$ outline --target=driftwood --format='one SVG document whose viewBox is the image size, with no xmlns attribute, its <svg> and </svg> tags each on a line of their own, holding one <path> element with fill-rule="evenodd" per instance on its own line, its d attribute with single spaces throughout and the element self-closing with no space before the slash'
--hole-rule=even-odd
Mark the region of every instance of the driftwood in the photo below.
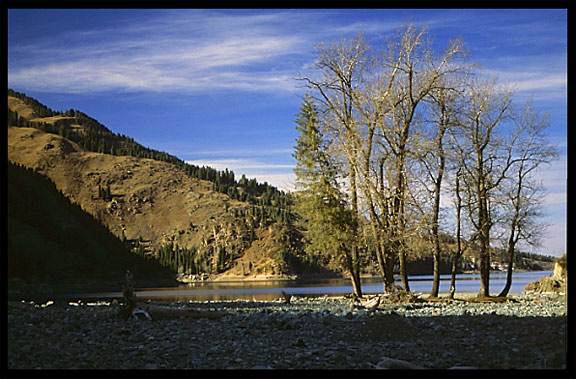
<svg viewBox="0 0 576 379">
<path fill-rule="evenodd" d="M 286 304 L 290 304 L 291 300 L 293 296 L 290 294 L 289 294 L 282 290 L 281 293 L 283 300 L 284 303 Z"/>
<path fill-rule="evenodd" d="M 351 305 L 351 309 L 364 309 L 371 312 L 371 311 L 375 311 L 378 307 L 380 303 L 380 296 L 376 296 L 369 299 L 363 300 L 365 299 L 354 299 Z"/>
<path fill-rule="evenodd" d="M 125 284 L 123 289 L 124 305 L 120 312 L 120 316 L 125 319 L 132 318 L 138 319 L 139 315 L 143 315 L 150 320 L 150 316 L 138 309 L 138 306 L 136 296 L 134 292 L 133 283 L 134 278 L 132 273 L 128 269 L 125 276 Z"/>
<path fill-rule="evenodd" d="M 424 369 L 424 367 L 402 360 L 385 357 L 383 357 L 376 365 L 374 368 L 377 369 Z"/>
<path fill-rule="evenodd" d="M 133 284 L 134 277 L 132 273 L 128 270 L 125 277 L 126 281 L 123 291 L 124 301 L 124 305 L 120 312 L 120 316 L 125 319 L 132 318 L 136 320 L 141 320 L 164 319 L 185 317 L 192 318 L 201 318 L 218 319 L 228 314 L 227 312 L 209 311 L 200 311 L 192 309 L 175 308 L 163 306 L 153 305 L 149 304 L 144 308 L 139 305 L 134 291 Z"/>
</svg>

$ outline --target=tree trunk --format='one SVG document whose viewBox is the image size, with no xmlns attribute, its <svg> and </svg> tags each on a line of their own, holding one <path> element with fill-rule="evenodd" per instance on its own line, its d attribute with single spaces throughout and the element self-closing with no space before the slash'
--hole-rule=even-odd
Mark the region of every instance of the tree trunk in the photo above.
<svg viewBox="0 0 576 379">
<path fill-rule="evenodd" d="M 363 296 L 361 285 L 360 275 L 359 270 L 357 270 L 353 268 L 351 272 L 351 277 L 353 288 L 354 296 L 360 298 Z"/>
<path fill-rule="evenodd" d="M 457 253 L 453 258 L 451 272 L 451 277 L 450 288 L 448 296 L 449 299 L 454 299 L 456 282 L 456 273 L 458 262 L 460 257 Z"/>
<path fill-rule="evenodd" d="M 402 286 L 406 291 L 410 291 L 409 283 L 408 279 L 407 266 L 405 253 L 403 248 L 401 246 L 399 253 L 399 257 L 400 271 Z"/>
<path fill-rule="evenodd" d="M 515 223 L 513 223 L 512 228 L 512 232 L 508 242 L 508 254 L 509 260 L 508 265 L 506 282 L 505 286 L 498 296 L 503 297 L 507 296 L 511 287 L 512 281 L 512 275 L 515 250 L 514 235 Z"/>
<path fill-rule="evenodd" d="M 399 258 L 400 273 L 402 285 L 406 291 L 410 291 L 408 279 L 406 256 L 404 247 L 402 241 L 405 237 L 404 203 L 405 195 L 405 180 L 403 171 L 405 167 L 405 155 L 403 152 L 399 158 L 399 162 L 397 166 L 398 175 L 397 179 L 394 203 L 394 226 L 395 230 L 393 230 L 395 242 L 394 245 Z"/>
<path fill-rule="evenodd" d="M 350 246 L 352 260 L 350 266 L 350 272 L 354 289 L 354 294 L 358 297 L 362 297 L 362 293 L 360 275 L 360 260 L 357 240 L 353 242 L 351 248 Z M 356 177 L 356 172 L 354 168 L 354 162 L 350 161 L 351 201 L 351 202 L 354 219 L 351 226 L 353 230 L 353 235 L 358 237 L 358 201 Z"/>
<path fill-rule="evenodd" d="M 360 277 L 360 273 L 358 269 L 358 265 L 354 262 L 354 251 L 348 251 L 343 245 L 342 247 L 345 251 L 345 266 L 350 276 L 353 288 L 353 296 L 359 298 L 363 296 L 362 291 Z M 352 246 L 351 249 L 352 250 L 356 247 Z"/>
<path fill-rule="evenodd" d="M 489 241 L 490 224 L 488 204 L 488 193 L 485 182 L 487 176 L 483 167 L 483 156 L 481 151 L 477 146 L 477 167 L 476 165 L 477 177 L 476 190 L 478 194 L 478 219 L 480 251 L 480 281 L 481 286 L 479 296 L 484 297 L 489 297 L 490 253 L 490 239 Z"/>
<path fill-rule="evenodd" d="M 479 295 L 482 297 L 488 297 L 491 295 L 489 294 L 490 264 L 489 247 L 485 246 L 481 247 L 482 251 L 480 258 L 480 274 L 481 286 Z"/>
<path fill-rule="evenodd" d="M 487 297 L 490 296 L 489 291 L 490 267 L 490 254 L 489 231 L 489 227 L 487 218 L 487 214 L 481 209 L 480 211 L 481 215 L 480 220 L 481 229 L 479 234 L 480 250 L 480 276 L 481 286 L 479 295 Z"/>
<path fill-rule="evenodd" d="M 444 152 L 442 142 L 445 131 L 445 127 L 442 125 L 445 121 L 444 111 L 437 140 L 437 148 L 440 161 L 437 175 L 435 179 L 434 188 L 434 199 L 432 225 L 433 251 L 433 283 L 430 295 L 432 297 L 438 297 L 440 278 L 440 269 L 439 271 L 440 255 L 439 228 L 438 222 L 439 218 L 442 181 L 444 172 L 445 160 Z"/>
<path fill-rule="evenodd" d="M 457 249 L 456 253 L 453 258 L 452 264 L 451 275 L 451 282 L 449 294 L 448 299 L 454 299 L 456 280 L 456 271 L 458 262 L 463 253 L 461 245 L 461 221 L 462 199 L 460 193 L 460 177 L 462 171 L 458 170 L 455 180 L 456 211 L 456 235 Z"/>
<path fill-rule="evenodd" d="M 433 252 L 433 281 L 431 291 L 429 296 L 433 298 L 438 297 L 439 291 L 440 274 L 439 271 L 439 258 L 437 254 Z"/>
<path fill-rule="evenodd" d="M 383 276 L 383 284 L 385 293 L 394 293 L 396 288 L 395 281 L 393 273 L 394 265 L 394 257 L 386 252 L 385 244 L 384 241 L 380 241 L 380 246 L 377 250 L 379 264 L 381 272 Z"/>
<path fill-rule="evenodd" d="M 386 287 L 387 287 L 386 282 L 386 266 L 385 259 L 382 252 L 382 247 L 380 243 L 380 241 L 376 240 L 376 253 L 379 269 L 382 275 L 383 285 L 384 291 L 387 292 Z"/>
<path fill-rule="evenodd" d="M 438 231 L 439 206 L 440 202 L 440 186 L 437 184 L 434 208 L 433 223 L 432 227 L 433 249 L 433 279 L 432 288 L 430 293 L 430 297 L 438 297 L 439 290 L 440 276 L 440 247 Z"/>
</svg>

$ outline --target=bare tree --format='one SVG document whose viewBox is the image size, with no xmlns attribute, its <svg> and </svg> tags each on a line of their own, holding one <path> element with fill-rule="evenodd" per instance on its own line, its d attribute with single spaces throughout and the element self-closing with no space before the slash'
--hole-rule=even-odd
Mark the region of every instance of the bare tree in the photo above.
<svg viewBox="0 0 576 379">
<path fill-rule="evenodd" d="M 512 93 L 510 89 L 497 85 L 495 78 L 484 81 L 471 81 L 467 94 L 466 106 L 457 136 L 457 141 L 460 152 L 465 185 L 471 190 L 467 205 L 469 209 L 470 219 L 476 232 L 480 258 L 480 296 L 489 296 L 489 277 L 491 248 L 490 241 L 490 233 L 493 225 L 492 210 L 495 189 L 500 185 L 512 163 L 511 144 L 505 144 L 502 138 L 505 125 L 511 115 Z"/>
<path fill-rule="evenodd" d="M 317 92 L 320 96 L 315 96 L 316 101 L 320 106 L 324 117 L 323 124 L 327 129 L 327 133 L 333 136 L 335 144 L 346 157 L 346 164 L 348 168 L 348 178 L 350 186 L 350 205 L 353 213 L 352 234 L 357 236 L 357 242 L 361 239 L 358 230 L 359 224 L 358 220 L 359 212 L 356 167 L 358 163 L 358 142 L 359 138 L 355 119 L 354 90 L 363 80 L 363 72 L 367 59 L 367 54 L 369 47 L 361 36 L 349 41 L 343 40 L 339 43 L 317 46 L 318 56 L 315 66 L 323 75 L 321 79 L 303 78 L 308 86 Z M 358 243 L 350 245 L 351 273 L 355 293 L 361 295 L 360 280 L 360 257 Z"/>
<path fill-rule="evenodd" d="M 449 76 L 443 77 L 438 86 L 432 90 L 428 97 L 428 102 L 430 106 L 431 135 L 424 139 L 419 152 L 419 162 L 424 168 L 421 181 L 427 189 L 432 198 L 432 207 L 429 227 L 432 245 L 433 269 L 433 282 L 430 294 L 431 297 L 438 297 L 440 277 L 440 260 L 441 250 L 439 234 L 440 206 L 444 179 L 448 156 L 445 135 L 458 124 L 461 110 L 461 100 L 466 77 L 458 74 L 464 73 L 464 66 L 461 66 L 462 71 Z M 457 173 L 456 180 L 456 194 L 458 197 L 459 178 Z M 428 187 L 428 182 L 432 184 L 432 188 Z M 462 205 L 457 203 L 457 207 Z"/>
<path fill-rule="evenodd" d="M 443 86 L 443 78 L 451 73 L 461 70 L 460 66 L 451 64 L 463 51 L 463 46 L 460 40 L 452 41 L 447 49 L 440 56 L 435 56 L 425 28 L 418 29 L 411 24 L 402 29 L 396 43 L 389 44 L 387 61 L 390 68 L 397 64 L 397 73 L 390 92 L 390 110 L 379 125 L 380 127 L 381 144 L 386 147 L 394 176 L 391 182 L 390 221 L 390 236 L 392 247 L 398 254 L 403 289 L 409 290 L 407 271 L 405 238 L 408 232 L 406 225 L 406 205 L 408 193 L 407 162 L 410 157 L 415 154 L 414 147 L 415 136 L 414 123 L 418 118 L 417 110 L 421 107 L 422 101 Z"/>
<path fill-rule="evenodd" d="M 408 170 L 408 162 L 413 154 L 414 136 L 414 123 L 419 117 L 417 111 L 424 99 L 441 84 L 441 77 L 460 69 L 450 64 L 463 50 L 462 42 L 454 41 L 441 55 L 435 56 L 425 28 L 419 29 L 412 25 L 405 25 L 398 33 L 377 55 L 369 56 L 371 49 L 361 37 L 328 46 L 320 46 L 317 67 L 324 75 L 321 80 L 304 78 L 308 85 L 318 93 L 318 102 L 323 105 L 325 121 L 345 158 L 345 164 L 348 169 L 352 209 L 359 215 L 361 199 L 370 217 L 370 227 L 374 238 L 379 266 L 383 274 L 385 290 L 393 289 L 392 271 L 394 256 L 398 256 L 403 288 L 409 290 L 407 271 L 405 240 L 411 232 L 407 226 L 407 203 L 410 197 Z"/>
<path fill-rule="evenodd" d="M 523 241 L 529 244 L 536 244 L 543 228 L 539 221 L 542 189 L 542 185 L 533 178 L 535 171 L 542 165 L 548 163 L 557 156 L 557 151 L 547 140 L 543 132 L 549 124 L 547 116 L 541 116 L 533 108 L 530 101 L 523 108 L 519 115 L 515 118 L 513 156 L 513 165 L 510 170 L 511 174 L 503 184 L 501 190 L 503 197 L 504 214 L 508 215 L 505 220 L 508 231 L 507 246 L 508 263 L 506 284 L 498 296 L 507 296 L 511 286 L 515 249 L 518 242 Z"/>
</svg>

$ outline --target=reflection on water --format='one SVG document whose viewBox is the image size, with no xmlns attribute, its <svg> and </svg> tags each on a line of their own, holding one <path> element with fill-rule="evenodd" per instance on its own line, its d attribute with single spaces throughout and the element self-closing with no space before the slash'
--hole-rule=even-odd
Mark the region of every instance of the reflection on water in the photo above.
<svg viewBox="0 0 576 379">
<path fill-rule="evenodd" d="M 282 291 L 295 295 L 314 297 L 326 295 L 333 296 L 353 293 L 350 279 L 320 279 L 315 280 L 284 281 L 280 280 L 250 281 L 238 282 L 200 282 L 168 288 L 137 290 L 137 297 L 144 300 L 149 299 L 167 301 L 205 301 L 209 300 L 218 301 L 238 299 L 268 301 L 278 299 Z M 521 294 L 526 284 L 552 274 L 552 271 L 538 271 L 534 272 L 514 272 L 510 294 Z M 480 283 L 478 274 L 457 274 L 456 293 L 479 293 Z M 410 289 L 415 292 L 428 293 L 432 285 L 432 275 L 409 277 Z M 364 294 L 375 294 L 384 292 L 381 277 L 362 278 L 362 289 Z M 490 292 L 497 295 L 504 286 L 506 281 L 506 272 L 491 273 L 490 280 Z M 440 275 L 440 293 L 448 293 L 450 285 L 450 275 Z M 97 298 L 110 298 L 123 296 L 120 292 L 93 294 L 88 297 Z M 397 284 L 401 285 L 398 278 Z"/>
</svg>

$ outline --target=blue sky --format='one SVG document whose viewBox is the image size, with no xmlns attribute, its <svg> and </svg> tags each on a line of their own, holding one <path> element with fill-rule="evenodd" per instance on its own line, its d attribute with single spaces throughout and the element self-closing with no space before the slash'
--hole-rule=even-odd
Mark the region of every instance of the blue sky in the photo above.
<svg viewBox="0 0 576 379">
<path fill-rule="evenodd" d="M 472 61 L 480 64 L 487 73 L 498 74 L 501 81 L 515 84 L 519 101 L 532 96 L 538 109 L 551 115 L 550 139 L 562 152 L 561 158 L 540 173 L 548 190 L 546 209 L 549 226 L 542 253 L 560 255 L 566 248 L 567 56 L 567 10 L 405 9 L 378 9 L 232 10 L 216 9 L 90 10 L 10 9 L 8 13 L 8 83 L 10 88 L 26 93 L 55 110 L 78 109 L 97 119 L 113 131 L 131 136 L 143 145 L 169 152 L 193 164 L 232 169 L 238 177 L 244 174 L 286 189 L 292 188 L 294 160 L 291 155 L 296 135 L 294 120 L 305 91 L 295 79 L 309 73 L 313 63 L 316 44 L 355 36 L 360 32 L 374 45 L 381 43 L 405 21 L 427 26 L 439 49 L 447 45 L 449 39 L 459 37 L 468 44 Z"/>
</svg>

